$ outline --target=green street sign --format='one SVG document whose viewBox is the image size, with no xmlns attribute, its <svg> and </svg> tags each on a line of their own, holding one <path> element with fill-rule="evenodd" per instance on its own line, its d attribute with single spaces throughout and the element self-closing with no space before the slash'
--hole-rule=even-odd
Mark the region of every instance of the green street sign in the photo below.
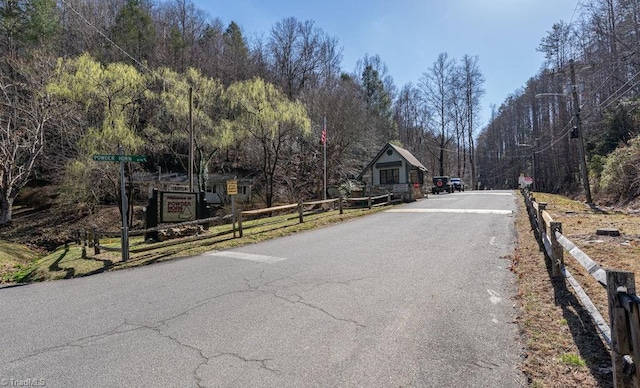
<svg viewBox="0 0 640 388">
<path fill-rule="evenodd" d="M 147 160 L 146 155 L 93 155 L 93 160 L 98 161 L 123 162 L 146 162 Z"/>
</svg>

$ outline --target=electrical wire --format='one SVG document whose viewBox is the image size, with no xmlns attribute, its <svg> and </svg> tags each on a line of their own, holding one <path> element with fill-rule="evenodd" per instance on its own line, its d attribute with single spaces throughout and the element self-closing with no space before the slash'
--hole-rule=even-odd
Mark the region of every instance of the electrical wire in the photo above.
<svg viewBox="0 0 640 388">
<path fill-rule="evenodd" d="M 174 82 L 167 79 L 135 58 L 124 49 L 117 44 L 96 27 L 83 15 L 65 0 L 61 0 L 62 3 L 75 14 L 92 29 L 96 32 L 102 37 L 110 44 L 113 46 L 139 66 L 168 84 L 174 85 Z"/>
</svg>

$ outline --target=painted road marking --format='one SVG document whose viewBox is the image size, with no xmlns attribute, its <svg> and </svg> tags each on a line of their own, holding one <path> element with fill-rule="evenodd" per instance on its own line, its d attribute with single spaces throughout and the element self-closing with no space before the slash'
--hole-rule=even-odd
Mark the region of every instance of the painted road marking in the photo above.
<svg viewBox="0 0 640 388">
<path fill-rule="evenodd" d="M 509 210 L 491 209 L 392 209 L 385 211 L 388 213 L 445 213 L 468 214 L 491 214 L 508 215 L 513 214 L 513 211 Z"/>
<path fill-rule="evenodd" d="M 252 261 L 266 263 L 275 263 L 281 261 L 286 260 L 286 258 L 255 254 L 245 253 L 240 252 L 222 251 L 217 251 L 215 252 L 206 253 L 206 255 L 211 256 L 222 257 Z"/>
<path fill-rule="evenodd" d="M 489 293 L 490 297 L 490 302 L 495 305 L 501 302 L 502 300 L 502 299 L 498 293 L 496 291 L 488 289 L 487 292 Z"/>
<path fill-rule="evenodd" d="M 511 193 L 497 193 L 482 191 L 474 191 L 476 192 L 452 193 L 456 196 L 465 195 L 484 195 L 503 196 L 513 196 L 513 194 Z M 429 197 L 432 198 L 436 198 L 434 197 Z"/>
</svg>

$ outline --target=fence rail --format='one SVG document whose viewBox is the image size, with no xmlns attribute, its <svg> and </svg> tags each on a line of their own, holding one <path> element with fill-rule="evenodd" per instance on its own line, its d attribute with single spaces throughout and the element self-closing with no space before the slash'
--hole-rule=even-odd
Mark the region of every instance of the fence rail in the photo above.
<svg viewBox="0 0 640 388">
<path fill-rule="evenodd" d="M 610 348 L 613 370 L 614 388 L 640 387 L 640 297 L 636 296 L 634 273 L 604 269 L 562 234 L 562 223 L 554 221 L 546 209 L 546 203 L 537 203 L 529 190 L 525 188 L 523 195 L 532 228 L 541 249 L 551 262 L 552 276 L 564 278 L 572 287 L 576 295 L 591 317 L 602 337 Z M 568 252 L 585 271 L 607 290 L 608 301 L 609 325 L 605 320 L 582 287 L 565 266 L 564 249 Z"/>
<path fill-rule="evenodd" d="M 231 214 L 220 217 L 214 217 L 142 229 L 128 231 L 128 236 L 135 236 L 144 235 L 148 233 L 194 225 L 209 224 L 215 222 L 232 220 L 232 226 L 229 230 L 214 234 L 208 234 L 200 236 L 190 236 L 168 241 L 158 242 L 144 246 L 131 247 L 130 252 L 137 253 L 189 242 L 213 238 L 229 234 L 235 237 L 239 231 L 239 237 L 243 237 L 243 231 L 248 229 L 242 225 L 243 218 L 256 217 L 274 213 L 298 213 L 299 222 L 303 223 L 305 214 L 318 213 L 314 210 L 304 211 L 309 207 L 327 204 L 337 204 L 342 215 L 345 204 L 350 207 L 372 207 L 389 205 L 400 201 L 392 199 L 391 194 L 356 198 L 338 198 L 281 205 L 268 208 L 240 211 L 235 216 Z M 106 246 L 100 243 L 101 237 L 109 237 L 113 238 L 122 236 L 122 232 L 102 231 L 94 227 L 89 231 L 85 231 L 85 237 L 88 241 L 84 245 L 94 247 L 94 254 L 100 254 L 101 250 L 116 252 L 122 252 L 122 247 L 114 247 Z M 357 206 L 358 203 L 365 203 L 361 206 Z M 238 224 L 236 229 L 236 220 Z"/>
</svg>

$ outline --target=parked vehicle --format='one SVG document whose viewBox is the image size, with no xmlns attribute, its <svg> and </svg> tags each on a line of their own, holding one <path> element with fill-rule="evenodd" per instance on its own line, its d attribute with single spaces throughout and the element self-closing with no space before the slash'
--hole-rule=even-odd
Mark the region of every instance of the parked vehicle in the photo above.
<svg viewBox="0 0 640 388">
<path fill-rule="evenodd" d="M 451 193 L 453 192 L 453 188 L 450 183 L 450 178 L 447 176 L 434 176 L 433 179 L 432 194 L 438 194 L 444 192 Z"/>
<path fill-rule="evenodd" d="M 450 182 L 454 191 L 463 191 L 465 190 L 465 186 L 461 179 L 462 178 L 453 177 L 451 179 L 450 177 Z"/>
</svg>

